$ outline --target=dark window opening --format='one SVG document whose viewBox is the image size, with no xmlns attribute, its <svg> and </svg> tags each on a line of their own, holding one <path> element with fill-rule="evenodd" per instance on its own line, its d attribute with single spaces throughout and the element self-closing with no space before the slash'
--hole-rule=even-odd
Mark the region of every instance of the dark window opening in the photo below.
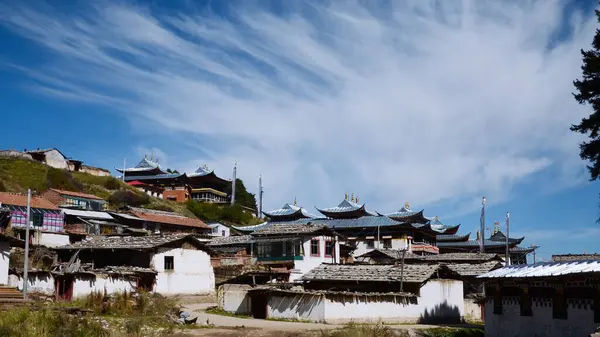
<svg viewBox="0 0 600 337">
<path fill-rule="evenodd" d="M 530 298 L 529 292 L 527 288 L 524 288 L 521 296 L 520 307 L 521 316 L 532 316 L 532 309 L 531 296 Z"/>
<path fill-rule="evenodd" d="M 493 313 L 497 315 L 501 315 L 502 313 L 502 295 L 500 291 L 500 289 L 496 289 L 494 293 L 494 302 Z"/>
<path fill-rule="evenodd" d="M 164 259 L 164 269 L 167 270 L 174 270 L 174 257 L 172 256 L 165 256 Z"/>
<path fill-rule="evenodd" d="M 552 304 L 553 308 L 553 318 L 558 319 L 567 319 L 567 299 L 562 289 L 556 289 L 555 295 L 554 295 Z"/>
<path fill-rule="evenodd" d="M 366 242 L 367 248 L 369 249 L 373 249 L 374 247 L 374 240 L 372 239 L 368 239 Z"/>
<path fill-rule="evenodd" d="M 335 252 L 335 248 L 334 243 L 333 241 L 326 241 L 325 244 L 325 256 L 328 257 L 333 257 Z"/>
<path fill-rule="evenodd" d="M 594 322 L 596 323 L 600 323 L 600 290 L 596 290 L 594 298 Z"/>
<path fill-rule="evenodd" d="M 311 240 L 311 256 L 320 256 L 320 252 L 319 245 L 320 241 L 318 240 Z"/>
<path fill-rule="evenodd" d="M 383 248 L 386 249 L 391 249 L 392 247 L 392 239 L 384 239 L 383 242 Z"/>
<path fill-rule="evenodd" d="M 39 213 L 35 213 L 31 212 L 31 219 L 33 227 L 42 227 L 43 225 L 44 219 L 44 215 Z"/>
</svg>

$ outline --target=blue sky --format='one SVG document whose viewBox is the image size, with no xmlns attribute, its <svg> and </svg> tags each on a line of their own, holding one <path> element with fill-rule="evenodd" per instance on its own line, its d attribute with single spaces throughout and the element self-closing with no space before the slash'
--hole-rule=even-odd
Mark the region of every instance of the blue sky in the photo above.
<svg viewBox="0 0 600 337">
<path fill-rule="evenodd" d="M 345 1 L 272 1 L 202 2 L 182 1 L 77 1 L 28 2 L 0 1 L 0 108 L 3 126 L 0 148 L 54 147 L 89 164 L 109 168 L 137 162 L 144 154 L 154 153 L 164 166 L 190 171 L 205 163 L 223 177 L 229 177 L 234 162 L 238 162 L 238 173 L 252 193 L 257 191 L 258 176 L 263 174 L 266 210 L 295 199 L 309 209 L 336 205 L 346 192 L 357 194 L 372 209 L 388 213 L 401 207 L 406 201 L 449 224 L 462 223 L 461 232 L 477 231 L 481 196 L 488 197 L 488 227 L 511 211 L 512 234 L 526 237 L 525 245 L 538 244 L 541 259 L 548 259 L 551 253 L 600 252 L 597 184 L 588 182 L 584 164 L 578 157 L 578 144 L 583 138 L 567 129 L 590 111 L 572 99 L 572 81 L 580 75 L 580 49 L 589 47 L 597 24 L 593 15 L 594 1 Z"/>
</svg>

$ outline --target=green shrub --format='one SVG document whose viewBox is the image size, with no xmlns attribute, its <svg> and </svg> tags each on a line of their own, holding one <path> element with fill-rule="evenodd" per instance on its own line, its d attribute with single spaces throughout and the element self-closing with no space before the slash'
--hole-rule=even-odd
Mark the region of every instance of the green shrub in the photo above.
<svg viewBox="0 0 600 337">
<path fill-rule="evenodd" d="M 109 336 L 109 332 L 103 328 L 100 323 L 90 318 L 72 316 L 63 312 L 44 309 L 37 311 L 32 311 L 28 309 L 5 311 L 0 316 L 0 337 L 52 337 L 56 336 L 73 337 L 86 336 L 93 337 L 100 337 Z"/>
<path fill-rule="evenodd" d="M 108 202 L 112 205 L 117 206 L 122 206 L 126 205 L 136 207 L 144 205 L 150 203 L 150 197 L 147 195 L 142 193 L 134 192 L 127 190 L 119 190 L 110 195 Z"/>
</svg>

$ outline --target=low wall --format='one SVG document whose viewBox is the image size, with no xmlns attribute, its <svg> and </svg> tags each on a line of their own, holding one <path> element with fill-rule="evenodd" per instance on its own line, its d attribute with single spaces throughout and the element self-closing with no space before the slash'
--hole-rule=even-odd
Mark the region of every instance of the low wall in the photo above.
<svg viewBox="0 0 600 337">
<path fill-rule="evenodd" d="M 73 298 L 84 297 L 93 292 L 105 292 L 108 294 L 124 292 L 131 292 L 136 290 L 136 280 L 132 278 L 119 277 L 106 275 L 96 275 L 88 277 L 82 276 L 77 276 L 74 281 L 73 288 Z"/>
<path fill-rule="evenodd" d="M 55 280 L 53 276 L 48 272 L 29 272 L 28 277 L 28 291 L 31 292 L 42 293 L 46 295 L 55 295 Z M 23 289 L 23 275 L 10 274 L 8 278 L 8 286 L 15 287 L 22 291 Z"/>
<path fill-rule="evenodd" d="M 463 281 L 449 280 L 433 280 L 426 283 L 420 290 L 420 296 L 411 298 L 402 296 L 365 294 L 315 293 L 272 292 L 268 294 L 268 306 L 267 313 L 269 318 L 280 318 L 316 321 L 324 321 L 328 323 L 363 322 L 376 322 L 381 321 L 399 323 L 459 323 L 464 316 Z"/>
<path fill-rule="evenodd" d="M 70 244 L 70 239 L 68 234 L 64 233 L 55 233 L 39 232 L 35 232 L 33 242 L 36 244 L 42 245 L 50 248 L 62 246 Z"/>
<path fill-rule="evenodd" d="M 247 315 L 251 313 L 251 301 L 247 291 L 252 288 L 250 285 L 242 284 L 225 284 L 220 286 L 219 287 L 217 293 L 217 301 L 219 308 L 225 311 L 237 314 L 242 314 Z"/>
</svg>

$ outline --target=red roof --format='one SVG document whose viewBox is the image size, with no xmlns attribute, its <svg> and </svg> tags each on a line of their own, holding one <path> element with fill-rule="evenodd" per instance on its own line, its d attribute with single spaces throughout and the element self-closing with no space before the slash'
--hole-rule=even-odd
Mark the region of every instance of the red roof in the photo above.
<svg viewBox="0 0 600 337">
<path fill-rule="evenodd" d="M 0 203 L 8 205 L 16 206 L 27 207 L 27 195 L 19 194 L 16 193 L 0 192 Z M 36 208 L 54 210 L 59 210 L 59 208 L 47 199 L 40 197 L 36 196 L 32 196 L 31 201 L 31 207 Z"/>
<path fill-rule="evenodd" d="M 127 182 L 128 185 L 133 186 L 144 186 L 149 184 L 147 184 L 142 182 L 135 180 L 137 181 L 133 181 Z"/>
<path fill-rule="evenodd" d="M 208 229 L 211 228 L 201 220 L 193 218 L 190 218 L 178 215 L 174 213 L 168 214 L 170 212 L 164 212 L 148 211 L 138 208 L 132 208 L 132 213 L 136 216 L 144 220 L 152 222 L 169 224 L 189 227 L 202 228 Z"/>
<path fill-rule="evenodd" d="M 62 190 L 54 189 L 49 189 L 60 194 L 70 196 L 83 198 L 88 199 L 100 200 L 104 200 L 104 199 L 94 195 L 78 192 Z"/>
</svg>

